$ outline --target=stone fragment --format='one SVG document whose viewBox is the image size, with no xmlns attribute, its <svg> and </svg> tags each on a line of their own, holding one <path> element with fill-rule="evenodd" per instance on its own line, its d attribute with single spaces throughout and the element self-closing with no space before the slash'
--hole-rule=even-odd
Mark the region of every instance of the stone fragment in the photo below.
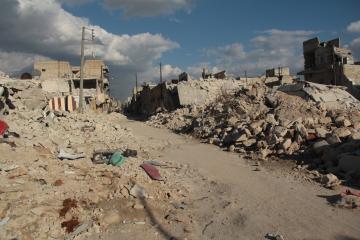
<svg viewBox="0 0 360 240">
<path fill-rule="evenodd" d="M 260 121 L 256 121 L 250 124 L 250 129 L 252 132 L 252 133 L 256 135 L 262 131 L 262 127 L 264 123 L 264 121 L 262 120 L 258 120 Z"/>
<path fill-rule="evenodd" d="M 356 133 L 352 133 L 350 137 L 351 140 L 360 140 L 360 132 L 354 132 Z"/>
<path fill-rule="evenodd" d="M 241 134 L 239 138 L 235 140 L 237 141 L 235 142 L 242 142 L 247 140 L 248 138 L 247 134 L 243 133 L 245 134 Z"/>
<path fill-rule="evenodd" d="M 234 145 L 230 145 L 228 149 L 230 153 L 231 152 L 235 152 L 235 146 Z"/>
<path fill-rule="evenodd" d="M 270 107 L 272 108 L 276 108 L 278 105 L 278 99 L 273 95 L 267 94 L 265 97 L 265 104 Z"/>
<path fill-rule="evenodd" d="M 266 117 L 265 121 L 268 123 L 273 124 L 271 125 L 276 125 L 277 123 L 276 118 L 275 120 L 275 115 L 273 114 L 267 114 Z"/>
<path fill-rule="evenodd" d="M 342 128 L 338 128 L 334 130 L 334 132 L 339 138 L 343 138 L 347 137 L 351 135 L 351 131 L 348 129 L 344 127 L 340 127 Z"/>
<path fill-rule="evenodd" d="M 265 236 L 266 239 L 279 240 L 285 240 L 285 239 L 281 234 L 275 233 L 267 233 Z"/>
<path fill-rule="evenodd" d="M 341 143 L 341 141 L 339 137 L 335 134 L 331 134 L 327 136 L 326 139 L 327 142 L 332 145 L 336 144 Z"/>
<path fill-rule="evenodd" d="M 296 143 L 301 144 L 303 141 L 303 139 L 299 133 L 296 133 L 295 136 L 295 142 L 298 142 Z"/>
<path fill-rule="evenodd" d="M 249 139 L 245 141 L 244 140 L 243 144 L 245 147 L 249 147 L 255 144 L 256 143 L 256 139 Z"/>
<path fill-rule="evenodd" d="M 315 128 L 316 133 L 317 137 L 322 138 L 326 138 L 326 136 L 328 133 L 328 132 L 325 128 L 321 127 L 317 127 L 319 128 Z"/>
<path fill-rule="evenodd" d="M 145 193 L 145 189 L 141 187 L 140 186 L 135 184 L 130 190 L 130 195 L 136 198 L 146 198 L 148 197 L 146 191 Z"/>
<path fill-rule="evenodd" d="M 338 202 L 337 200 L 335 205 L 342 208 L 347 208 L 351 209 L 360 208 L 360 197 L 352 195 L 342 195 Z"/>
<path fill-rule="evenodd" d="M 277 137 L 284 137 L 286 134 L 288 130 L 287 129 L 287 128 L 280 126 L 276 126 L 273 131 L 274 131 L 274 135 L 275 133 Z"/>
<path fill-rule="evenodd" d="M 289 148 L 287 152 L 289 154 L 293 154 L 294 152 L 299 150 L 300 148 L 299 144 L 296 142 L 292 142 L 290 147 Z"/>
<path fill-rule="evenodd" d="M 279 143 L 280 142 L 278 137 L 274 134 L 269 135 L 271 136 L 267 136 L 266 140 L 269 146 L 270 145 L 275 145 Z"/>
<path fill-rule="evenodd" d="M 352 125 L 352 124 L 348 119 L 343 116 L 340 116 L 336 118 L 335 121 L 336 125 L 340 127 L 348 127 Z"/>
<path fill-rule="evenodd" d="M 244 128 L 243 131 L 248 137 L 251 137 L 252 136 L 251 132 L 248 128 Z"/>
<path fill-rule="evenodd" d="M 290 126 L 291 122 L 291 121 L 285 118 L 281 118 L 283 119 L 279 119 L 280 125 L 287 128 Z"/>
<path fill-rule="evenodd" d="M 298 122 L 295 126 L 296 131 L 298 132 L 303 139 L 307 139 L 308 135 L 308 134 L 307 130 L 303 124 L 299 123 Z"/>
<path fill-rule="evenodd" d="M 143 205 L 139 203 L 136 203 L 131 207 L 138 210 L 144 209 L 144 206 Z"/>
<path fill-rule="evenodd" d="M 116 224 L 114 223 L 119 223 L 121 221 L 121 217 L 119 213 L 116 211 L 113 211 L 106 213 L 103 218 L 103 221 L 101 221 L 107 225 Z"/>
<path fill-rule="evenodd" d="M 282 143 L 281 147 L 284 151 L 285 150 L 289 149 L 292 143 L 291 139 L 284 139 L 286 140 Z"/>
<path fill-rule="evenodd" d="M 267 157 L 268 155 L 272 154 L 272 151 L 270 149 L 264 148 L 265 149 L 260 149 L 259 153 L 259 157 L 263 159 Z"/>
<path fill-rule="evenodd" d="M 360 121 L 357 121 L 353 123 L 353 128 L 356 129 L 360 129 Z"/>
<path fill-rule="evenodd" d="M 240 133 L 236 130 L 232 132 L 227 135 L 225 136 L 227 137 L 225 137 L 223 142 L 226 144 L 230 144 L 236 142 L 239 137 L 240 137 Z"/>
<path fill-rule="evenodd" d="M 28 172 L 26 168 L 22 166 L 18 167 L 8 172 L 8 177 L 11 178 L 9 179 L 14 178 L 26 175 L 28 174 Z"/>
<path fill-rule="evenodd" d="M 314 152 L 318 155 L 322 154 L 324 151 L 329 145 L 329 143 L 328 142 L 324 140 L 321 140 L 313 144 L 312 148 Z"/>
<path fill-rule="evenodd" d="M 329 174 L 322 176 L 320 180 L 323 185 L 328 188 L 333 188 L 341 184 L 341 182 L 334 174 L 330 173 Z"/>
<path fill-rule="evenodd" d="M 319 123 L 325 125 L 330 124 L 332 121 L 333 120 L 329 117 L 323 117 L 319 118 Z"/>
</svg>

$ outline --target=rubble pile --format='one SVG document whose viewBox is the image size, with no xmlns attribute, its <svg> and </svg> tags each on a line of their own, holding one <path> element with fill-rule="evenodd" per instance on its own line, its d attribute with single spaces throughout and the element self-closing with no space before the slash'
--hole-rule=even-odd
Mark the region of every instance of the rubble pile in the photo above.
<svg viewBox="0 0 360 240">
<path fill-rule="evenodd" d="M 171 165 L 176 168 L 169 169 L 161 168 L 161 179 L 166 182 L 154 182 L 140 166 L 146 161 L 153 157 L 152 152 L 162 148 L 163 144 L 156 146 L 141 142 L 132 134 L 131 129 L 120 126 L 119 122 L 124 116 L 117 113 L 106 114 L 89 111 L 83 114 L 76 113 L 49 111 L 47 106 L 48 98 L 38 85 L 30 81 L 13 81 L 6 84 L 11 99 L 16 109 L 8 109 L 5 115 L 1 114 L 1 119 L 8 124 L 7 134 L 0 137 L 0 239 L 71 239 L 79 235 L 77 239 L 86 239 L 89 235 L 106 231 L 108 227 L 115 220 L 109 220 L 114 211 L 106 212 L 101 205 L 112 199 L 125 202 L 123 208 L 133 209 L 132 205 L 142 206 L 139 199 L 144 197 L 160 205 L 159 209 L 164 208 L 166 199 L 176 199 L 179 194 L 185 192 L 180 185 L 172 182 L 170 176 L 174 175 L 178 166 L 168 163 L 161 163 Z M 98 154 L 106 151 L 116 151 L 108 163 L 95 161 L 94 153 Z M 145 221 L 145 218 L 135 219 L 129 215 L 118 215 L 115 222 L 128 221 Z M 143 193 L 139 198 L 139 192 Z"/>
<path fill-rule="evenodd" d="M 332 109 L 322 102 L 317 102 L 295 95 L 291 95 L 273 88 L 269 88 L 262 84 L 256 84 L 248 87 L 243 87 L 234 94 L 224 94 L 220 96 L 212 103 L 202 107 L 192 107 L 181 109 L 171 113 L 161 113 L 149 119 L 149 123 L 156 126 L 163 124 L 170 129 L 181 132 L 188 132 L 208 143 L 217 145 L 223 149 L 233 152 L 240 152 L 248 154 L 257 159 L 265 159 L 270 155 L 281 156 L 312 152 L 316 155 L 315 165 L 327 171 L 338 174 L 345 173 L 360 173 L 360 155 L 359 151 L 360 127 L 360 121 L 359 104 L 341 105 L 341 109 Z"/>
</svg>

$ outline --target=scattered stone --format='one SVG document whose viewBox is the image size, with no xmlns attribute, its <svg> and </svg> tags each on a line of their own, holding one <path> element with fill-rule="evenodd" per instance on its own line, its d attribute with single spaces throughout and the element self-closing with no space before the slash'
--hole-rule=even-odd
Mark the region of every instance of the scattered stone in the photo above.
<svg viewBox="0 0 360 240">
<path fill-rule="evenodd" d="M 288 129 L 284 127 L 280 126 L 276 126 L 274 129 L 274 135 L 275 133 L 277 137 L 284 137 L 288 131 Z"/>
<path fill-rule="evenodd" d="M 285 240 L 285 239 L 281 234 L 273 233 L 267 233 L 265 236 L 266 239 L 273 240 Z"/>
<path fill-rule="evenodd" d="M 326 139 L 327 142 L 331 145 L 332 145 L 336 144 L 341 143 L 341 139 L 337 136 L 338 135 L 334 133 L 329 135 L 328 135 Z"/>
<path fill-rule="evenodd" d="M 72 233 L 74 230 L 75 229 L 79 226 L 80 223 L 77 218 L 73 217 L 71 220 L 65 221 L 61 223 L 61 227 L 64 228 L 66 228 L 66 232 L 68 233 Z"/>
<path fill-rule="evenodd" d="M 360 140 L 360 132 L 356 132 L 352 134 L 351 133 L 350 139 L 353 140 Z M 360 129 L 360 127 L 358 128 L 356 129 Z"/>
<path fill-rule="evenodd" d="M 25 167 L 21 166 L 19 167 L 18 167 L 9 171 L 8 172 L 8 178 L 12 179 L 18 177 L 23 176 L 28 174 L 28 170 Z"/>
<path fill-rule="evenodd" d="M 324 140 L 321 140 L 313 144 L 312 148 L 314 152 L 318 155 L 322 154 L 325 149 L 329 146 L 329 143 L 328 142 Z"/>
<path fill-rule="evenodd" d="M 306 139 L 308 137 L 308 133 L 307 130 L 303 124 L 299 123 L 298 122 L 295 126 L 295 130 L 299 133 L 301 137 Z"/>
<path fill-rule="evenodd" d="M 131 207 L 138 210 L 144 209 L 144 206 L 142 204 L 136 203 Z"/>
<path fill-rule="evenodd" d="M 136 184 L 130 189 L 130 195 L 136 198 L 147 198 L 148 196 L 146 192 L 145 193 L 145 189 Z"/>
<path fill-rule="evenodd" d="M 328 133 L 328 131 L 322 127 L 319 127 L 315 129 L 317 137 L 322 138 L 326 138 L 326 136 Z"/>
<path fill-rule="evenodd" d="M 114 223 L 119 223 L 121 221 L 121 217 L 119 213 L 116 211 L 111 211 L 104 215 L 104 216 L 102 220 L 103 223 L 107 225 L 116 224 Z"/>
<path fill-rule="evenodd" d="M 288 150 L 290 147 L 292 143 L 291 139 L 286 139 L 282 144 L 282 149 L 284 150 Z"/>
<path fill-rule="evenodd" d="M 333 188 L 338 186 L 342 183 L 341 182 L 335 175 L 330 173 L 331 174 L 327 174 L 323 176 L 322 176 L 320 180 L 323 185 L 328 188 Z"/>
<path fill-rule="evenodd" d="M 340 127 L 342 128 L 338 128 L 334 130 L 334 132 L 339 138 L 343 138 L 347 137 L 351 135 L 351 131 L 348 129 L 344 127 Z"/>
<path fill-rule="evenodd" d="M 60 186 L 64 184 L 64 182 L 60 179 L 59 179 L 55 181 L 53 185 L 56 186 Z"/>
</svg>

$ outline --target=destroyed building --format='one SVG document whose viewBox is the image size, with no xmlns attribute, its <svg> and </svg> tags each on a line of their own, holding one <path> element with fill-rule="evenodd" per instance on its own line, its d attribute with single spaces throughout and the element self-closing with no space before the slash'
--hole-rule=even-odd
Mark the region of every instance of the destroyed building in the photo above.
<svg viewBox="0 0 360 240">
<path fill-rule="evenodd" d="M 55 94 L 60 98 L 60 100 L 56 99 L 53 102 L 57 103 L 58 101 L 68 102 L 61 97 L 71 96 L 72 101 L 76 101 L 76 105 L 79 106 L 80 86 L 80 66 L 73 66 L 67 61 L 52 61 L 38 61 L 34 63 L 34 74 L 41 83 L 41 86 L 44 91 Z M 108 78 L 109 70 L 103 60 L 90 59 L 85 61 L 83 75 L 83 92 L 86 104 L 87 104 L 94 109 L 101 109 L 105 110 L 110 108 L 110 102 L 114 102 L 108 94 L 109 90 L 109 82 Z M 52 105 L 57 106 L 57 104 L 53 104 Z"/>
<path fill-rule="evenodd" d="M 39 79 L 45 81 L 64 81 L 68 83 L 70 88 L 69 91 L 74 92 L 80 87 L 80 67 L 76 66 L 71 66 L 69 62 L 63 61 L 39 61 L 34 63 L 34 71 L 39 74 Z M 108 75 L 109 71 L 103 60 L 85 60 L 84 67 L 84 85 L 85 93 L 89 96 L 95 93 L 94 90 L 99 89 L 103 92 L 107 92 L 109 86 Z"/>
<path fill-rule="evenodd" d="M 290 71 L 289 67 L 279 67 L 277 68 L 267 69 L 266 72 L 266 77 L 275 77 L 286 76 L 290 76 Z"/>
<path fill-rule="evenodd" d="M 194 105 L 200 105 L 208 103 L 215 100 L 219 95 L 231 93 L 240 87 L 245 85 L 259 83 L 270 87 L 285 84 L 289 84 L 293 82 L 295 77 L 290 75 L 290 71 L 288 67 L 282 67 L 279 69 L 273 69 L 267 70 L 267 76 L 239 78 L 236 79 L 231 77 L 226 77 L 226 71 L 222 71 L 215 74 L 208 73 L 206 69 L 203 69 L 202 78 L 194 81 L 187 72 L 179 74 L 179 81 L 173 81 L 163 82 L 156 85 L 145 84 L 140 88 L 134 88 L 133 95 L 125 105 L 127 112 L 134 114 L 139 114 L 148 117 L 162 111 L 171 111 L 185 106 Z"/>
<path fill-rule="evenodd" d="M 304 70 L 297 75 L 304 75 L 305 80 L 308 81 L 323 84 L 339 85 L 346 86 L 351 94 L 360 99 L 360 65 L 355 64 L 353 56 L 350 50 L 345 48 L 340 48 L 340 39 L 338 38 L 324 42 L 320 42 L 319 38 L 314 38 L 303 42 L 304 66 Z"/>
</svg>

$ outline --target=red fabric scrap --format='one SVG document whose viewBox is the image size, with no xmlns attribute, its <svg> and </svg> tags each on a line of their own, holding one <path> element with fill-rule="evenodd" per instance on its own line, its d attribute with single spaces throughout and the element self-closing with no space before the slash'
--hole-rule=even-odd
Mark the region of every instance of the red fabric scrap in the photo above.
<svg viewBox="0 0 360 240">
<path fill-rule="evenodd" d="M 148 175 L 152 180 L 156 180 L 161 181 L 162 179 L 162 178 L 158 170 L 155 166 L 148 164 L 144 163 L 140 165 L 141 169 L 142 167 L 143 169 Z"/>
<path fill-rule="evenodd" d="M 9 127 L 7 123 L 1 120 L 0 121 L 0 135 L 4 135 L 6 131 L 7 131 Z"/>
<path fill-rule="evenodd" d="M 350 189 L 346 188 L 348 189 L 343 190 L 341 194 L 342 196 L 351 195 L 355 196 L 360 197 L 360 191 L 358 191 Z"/>
</svg>

